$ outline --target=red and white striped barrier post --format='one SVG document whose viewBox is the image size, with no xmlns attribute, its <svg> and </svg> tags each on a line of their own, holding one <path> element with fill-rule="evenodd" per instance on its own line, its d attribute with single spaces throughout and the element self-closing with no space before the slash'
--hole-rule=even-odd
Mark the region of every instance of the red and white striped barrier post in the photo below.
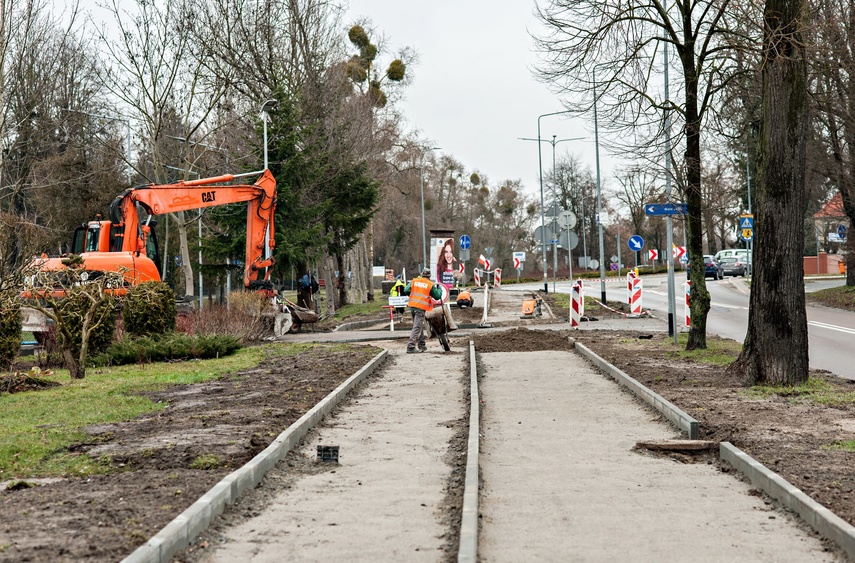
<svg viewBox="0 0 855 563">
<path fill-rule="evenodd" d="M 690 298 L 690 283 L 688 280 L 685 285 L 685 327 L 691 327 L 691 321 Z"/>
<path fill-rule="evenodd" d="M 642 279 L 639 277 L 633 277 L 631 285 L 632 289 L 630 304 L 630 313 L 634 315 L 640 315 L 642 311 Z"/>
<path fill-rule="evenodd" d="M 494 271 L 494 284 L 496 288 L 500 288 L 501 286 L 501 272 L 502 272 L 501 268 L 496 268 Z"/>
<path fill-rule="evenodd" d="M 571 316 L 570 320 L 571 324 L 571 328 L 579 328 L 581 317 L 581 307 L 580 303 L 582 299 L 580 283 L 579 285 L 577 281 L 572 287 L 571 292 Z"/>
<path fill-rule="evenodd" d="M 636 277 L 634 272 L 631 269 L 627 274 L 626 278 L 627 286 L 627 304 L 630 305 L 632 304 L 633 280 Z"/>
<path fill-rule="evenodd" d="M 583 316 L 585 315 L 585 301 L 584 296 L 585 298 L 584 290 L 583 281 L 580 277 L 575 283 L 578 284 L 580 299 L 580 315 Z"/>
</svg>

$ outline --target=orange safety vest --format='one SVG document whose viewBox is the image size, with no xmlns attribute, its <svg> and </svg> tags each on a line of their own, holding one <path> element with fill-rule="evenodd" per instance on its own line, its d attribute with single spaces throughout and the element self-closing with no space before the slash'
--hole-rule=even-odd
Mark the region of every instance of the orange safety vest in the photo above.
<svg viewBox="0 0 855 563">
<path fill-rule="evenodd" d="M 409 307 L 428 311 L 432 310 L 432 304 L 430 294 L 433 284 L 428 278 L 418 277 L 412 280 L 408 305 Z"/>
</svg>

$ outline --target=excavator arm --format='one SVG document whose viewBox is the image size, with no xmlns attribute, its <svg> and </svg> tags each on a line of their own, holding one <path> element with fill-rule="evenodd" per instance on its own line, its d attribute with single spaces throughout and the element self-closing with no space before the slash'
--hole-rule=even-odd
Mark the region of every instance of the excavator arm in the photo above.
<svg viewBox="0 0 855 563">
<path fill-rule="evenodd" d="M 248 289 L 268 284 L 274 260 L 272 256 L 274 245 L 274 214 L 276 206 L 276 182 L 270 170 L 264 170 L 259 179 L 252 185 L 235 185 L 229 183 L 239 178 L 258 174 L 228 174 L 215 177 L 176 182 L 172 184 L 154 184 L 130 188 L 116 198 L 111 206 L 111 218 L 114 224 L 124 225 L 116 234 L 119 239 L 114 244 L 116 250 L 144 253 L 149 229 L 147 223 L 140 223 L 138 208 L 143 208 L 150 216 L 248 201 L 247 214 L 244 284 Z M 267 273 L 262 280 L 257 279 L 258 272 L 267 267 Z"/>
</svg>

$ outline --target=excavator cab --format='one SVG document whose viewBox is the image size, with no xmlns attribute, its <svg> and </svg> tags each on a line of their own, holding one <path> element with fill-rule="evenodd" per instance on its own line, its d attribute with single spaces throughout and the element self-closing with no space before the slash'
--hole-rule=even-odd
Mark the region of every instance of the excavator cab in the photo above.
<svg viewBox="0 0 855 563">
<path fill-rule="evenodd" d="M 121 252 L 124 236 L 124 225 L 113 223 L 109 221 L 91 221 L 77 228 L 74 234 L 70 251 L 73 254 L 77 254 L 97 252 Z M 148 223 L 141 226 L 146 236 L 145 253 L 154 263 L 162 280 L 162 262 L 157 241 L 156 230 L 157 221 L 152 219 Z"/>
</svg>

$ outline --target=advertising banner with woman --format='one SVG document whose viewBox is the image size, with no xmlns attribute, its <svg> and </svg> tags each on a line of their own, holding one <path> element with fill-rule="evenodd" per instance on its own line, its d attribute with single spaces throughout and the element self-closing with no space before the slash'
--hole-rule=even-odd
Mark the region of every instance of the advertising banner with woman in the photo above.
<svg viewBox="0 0 855 563">
<path fill-rule="evenodd" d="M 432 238 L 431 261 L 435 266 L 432 272 L 432 280 L 450 289 L 455 286 L 455 278 L 456 268 L 454 264 L 457 260 L 454 255 L 455 245 L 455 238 Z"/>
</svg>

